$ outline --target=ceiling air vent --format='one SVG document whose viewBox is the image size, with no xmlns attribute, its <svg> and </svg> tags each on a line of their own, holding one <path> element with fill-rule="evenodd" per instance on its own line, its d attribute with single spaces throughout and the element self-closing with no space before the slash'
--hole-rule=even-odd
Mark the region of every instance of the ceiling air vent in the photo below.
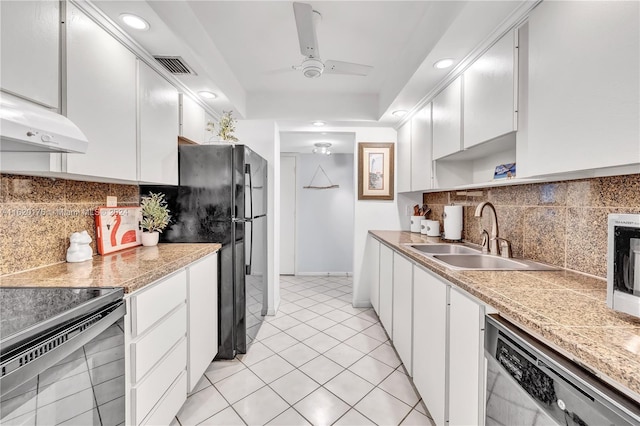
<svg viewBox="0 0 640 426">
<path fill-rule="evenodd" d="M 197 75 L 184 61 L 181 57 L 177 56 L 154 56 L 155 59 L 166 69 L 171 73 L 175 75 Z"/>
</svg>

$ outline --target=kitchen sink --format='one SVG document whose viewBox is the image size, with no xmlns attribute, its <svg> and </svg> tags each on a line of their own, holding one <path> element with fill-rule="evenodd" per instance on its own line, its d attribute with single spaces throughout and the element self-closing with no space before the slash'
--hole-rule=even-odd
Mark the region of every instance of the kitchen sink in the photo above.
<svg viewBox="0 0 640 426">
<path fill-rule="evenodd" d="M 461 244 L 414 244 L 405 244 L 409 249 L 445 266 L 448 268 L 456 270 L 501 270 L 505 271 L 526 270 L 536 271 L 557 270 L 558 268 L 532 261 L 521 259 L 506 258 L 482 252 L 478 249 Z"/>
<path fill-rule="evenodd" d="M 479 250 L 458 244 L 411 244 L 410 247 L 421 252 L 431 254 L 478 254 Z"/>
</svg>

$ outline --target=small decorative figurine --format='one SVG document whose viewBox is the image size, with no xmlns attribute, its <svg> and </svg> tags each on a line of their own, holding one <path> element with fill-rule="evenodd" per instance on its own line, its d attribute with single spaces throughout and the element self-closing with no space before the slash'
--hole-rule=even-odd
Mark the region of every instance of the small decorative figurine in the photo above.
<svg viewBox="0 0 640 426">
<path fill-rule="evenodd" d="M 70 245 L 67 251 L 66 258 L 67 262 L 81 262 L 92 259 L 93 252 L 89 244 L 91 243 L 92 239 L 89 235 L 86 230 L 85 231 L 72 233 L 70 237 Z"/>
</svg>

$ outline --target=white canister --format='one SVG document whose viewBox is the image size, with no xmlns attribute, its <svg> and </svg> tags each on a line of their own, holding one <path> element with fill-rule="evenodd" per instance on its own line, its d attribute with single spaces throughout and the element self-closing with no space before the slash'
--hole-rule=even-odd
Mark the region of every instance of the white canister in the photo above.
<svg viewBox="0 0 640 426">
<path fill-rule="evenodd" d="M 440 236 L 440 225 L 439 221 L 435 220 L 422 220 L 421 223 L 421 234 L 424 234 L 428 236 Z"/>
<path fill-rule="evenodd" d="M 444 233 L 443 238 L 449 240 L 462 240 L 463 218 L 463 207 L 459 205 L 451 205 L 449 206 L 444 206 Z"/>
<path fill-rule="evenodd" d="M 421 221 L 425 218 L 422 216 L 411 216 L 411 221 L 410 228 L 411 232 L 420 233 L 421 231 Z"/>
</svg>

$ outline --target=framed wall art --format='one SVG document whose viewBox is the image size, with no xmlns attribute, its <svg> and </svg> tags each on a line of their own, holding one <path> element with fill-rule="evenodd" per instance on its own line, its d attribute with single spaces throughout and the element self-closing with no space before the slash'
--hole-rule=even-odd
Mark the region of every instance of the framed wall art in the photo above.
<svg viewBox="0 0 640 426">
<path fill-rule="evenodd" d="M 358 200 L 394 200 L 394 143 L 358 143 Z"/>
</svg>

